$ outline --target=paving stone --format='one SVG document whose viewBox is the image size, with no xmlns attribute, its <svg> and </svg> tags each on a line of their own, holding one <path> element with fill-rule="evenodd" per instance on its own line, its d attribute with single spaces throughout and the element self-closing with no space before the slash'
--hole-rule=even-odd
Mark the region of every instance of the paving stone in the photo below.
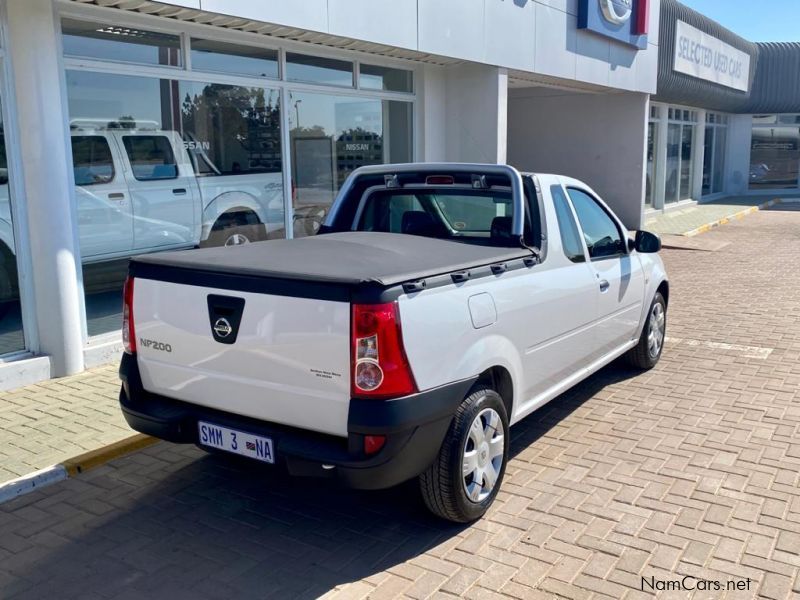
<svg viewBox="0 0 800 600">
<path fill-rule="evenodd" d="M 0 483 L 29 473 L 125 438 L 136 433 L 127 426 L 118 405 L 119 382 L 116 364 L 111 364 L 70 377 L 54 379 L 16 391 L 0 392 L 0 440 L 19 440 L 11 450 L 6 443 L 0 444 Z"/>
<path fill-rule="evenodd" d="M 715 251 L 665 250 L 662 254 L 671 275 L 668 339 L 660 364 L 642 374 L 618 364 L 608 366 L 514 427 L 506 481 L 495 508 L 482 520 L 466 526 L 441 523 L 427 514 L 413 483 L 378 492 L 354 492 L 318 481 L 291 478 L 275 469 L 202 453 L 195 448 L 161 443 L 87 473 L 0 506 L 0 597 L 217 599 L 226 597 L 425 598 L 644 598 L 640 578 L 677 579 L 683 573 L 710 579 L 753 580 L 751 591 L 725 597 L 782 599 L 800 595 L 800 354 L 800 271 L 791 268 L 800 254 L 800 212 L 760 212 L 702 235 L 719 247 Z M 59 450 L 91 449 L 129 434 L 118 411 L 116 370 L 114 365 L 0 395 L 0 478 L 57 460 Z"/>
</svg>

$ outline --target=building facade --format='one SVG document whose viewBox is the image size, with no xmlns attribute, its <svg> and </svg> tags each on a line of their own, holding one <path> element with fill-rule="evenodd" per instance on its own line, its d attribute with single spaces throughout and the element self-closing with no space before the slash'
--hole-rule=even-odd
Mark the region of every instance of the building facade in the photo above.
<svg viewBox="0 0 800 600">
<path fill-rule="evenodd" d="M 314 235 L 348 173 L 365 164 L 417 161 L 507 162 L 524 170 L 561 173 L 585 180 L 613 207 L 630 229 L 640 228 L 646 213 L 721 194 L 783 190 L 797 185 L 797 126 L 792 125 L 795 95 L 759 65 L 785 65 L 796 56 L 794 47 L 751 44 L 671 0 L 296 0 L 292 2 L 255 2 L 251 0 L 5 0 L 0 3 L 0 112 L 0 389 L 75 372 L 118 358 L 121 290 L 128 257 L 140 253 Z M 725 77 L 704 65 L 710 50 L 712 67 L 726 55 Z M 776 105 L 774 90 L 760 91 L 778 85 L 785 103 Z"/>
<path fill-rule="evenodd" d="M 659 56 L 657 93 L 651 97 L 646 152 L 646 180 L 644 208 L 647 213 L 666 210 L 683 204 L 729 196 L 797 194 L 800 170 L 800 43 L 753 43 L 742 38 L 701 14 L 686 7 L 675 0 L 662 0 L 660 25 L 662 45 Z"/>
</svg>

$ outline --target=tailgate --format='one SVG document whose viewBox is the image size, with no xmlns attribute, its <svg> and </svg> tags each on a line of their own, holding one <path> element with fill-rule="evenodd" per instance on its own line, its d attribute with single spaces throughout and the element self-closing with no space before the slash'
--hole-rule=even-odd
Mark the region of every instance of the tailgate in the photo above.
<svg viewBox="0 0 800 600">
<path fill-rule="evenodd" d="M 346 436 L 350 393 L 350 304 L 346 302 L 238 291 L 141 278 L 136 278 L 133 303 L 138 362 L 144 388 L 152 393 L 271 422 L 342 436 Z"/>
</svg>

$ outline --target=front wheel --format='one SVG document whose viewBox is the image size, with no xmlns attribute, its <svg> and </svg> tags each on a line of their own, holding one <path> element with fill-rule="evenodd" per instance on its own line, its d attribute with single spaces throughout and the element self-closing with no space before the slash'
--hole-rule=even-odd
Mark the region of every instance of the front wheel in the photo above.
<svg viewBox="0 0 800 600">
<path fill-rule="evenodd" d="M 637 345 L 626 353 L 626 360 L 634 367 L 645 370 L 653 368 L 659 360 L 662 352 L 665 339 L 666 327 L 666 303 L 661 293 L 656 292 L 648 313 L 648 317 Z"/>
<path fill-rule="evenodd" d="M 483 385 L 475 388 L 463 401 L 457 410 L 436 460 L 419 478 L 420 489 L 427 507 L 438 516 L 451 521 L 464 523 L 476 520 L 486 512 L 498 493 L 504 474 L 508 456 L 509 428 L 505 405 L 496 391 Z"/>
</svg>

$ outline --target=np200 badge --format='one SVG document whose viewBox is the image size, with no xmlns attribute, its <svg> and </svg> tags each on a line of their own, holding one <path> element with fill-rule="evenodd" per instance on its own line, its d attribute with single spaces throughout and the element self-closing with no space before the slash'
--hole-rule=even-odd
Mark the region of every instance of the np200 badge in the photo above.
<svg viewBox="0 0 800 600">
<path fill-rule="evenodd" d="M 172 352 L 172 348 L 170 344 L 161 342 L 154 340 L 139 338 L 139 346 L 146 348 L 151 348 L 155 350 L 171 353 Z"/>
</svg>

